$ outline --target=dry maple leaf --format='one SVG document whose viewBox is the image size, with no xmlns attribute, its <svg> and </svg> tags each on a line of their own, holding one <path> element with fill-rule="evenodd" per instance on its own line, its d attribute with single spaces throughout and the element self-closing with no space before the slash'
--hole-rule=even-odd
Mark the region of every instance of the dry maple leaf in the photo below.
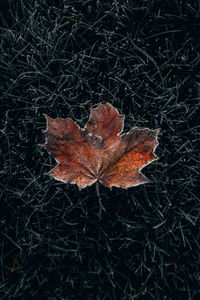
<svg viewBox="0 0 200 300">
<path fill-rule="evenodd" d="M 90 117 L 83 130 L 71 118 L 61 119 L 53 119 L 45 114 L 47 122 L 47 128 L 44 132 L 46 137 L 46 143 L 41 145 L 49 152 L 53 154 L 58 164 L 48 173 L 56 179 L 66 183 L 77 184 L 80 190 L 95 183 L 98 182 L 110 188 L 113 186 L 126 188 L 150 182 L 141 172 L 142 168 L 154 161 L 158 159 L 154 153 L 155 149 L 158 144 L 157 137 L 160 129 L 152 130 L 146 128 L 142 129 L 135 127 L 127 133 L 122 134 L 124 121 L 124 115 L 120 115 L 117 110 L 110 103 L 101 104 L 96 108 L 90 110 Z M 99 197 L 98 185 L 97 190 Z"/>
</svg>

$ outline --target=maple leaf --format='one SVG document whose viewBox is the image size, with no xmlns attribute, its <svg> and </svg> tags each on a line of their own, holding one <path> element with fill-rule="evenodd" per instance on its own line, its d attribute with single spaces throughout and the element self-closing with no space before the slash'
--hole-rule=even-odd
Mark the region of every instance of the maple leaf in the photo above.
<svg viewBox="0 0 200 300">
<path fill-rule="evenodd" d="M 46 142 L 40 146 L 44 147 L 48 152 L 53 154 L 58 164 L 48 173 L 56 179 L 66 183 L 77 184 L 80 190 L 97 182 L 98 182 L 110 188 L 114 186 L 118 187 L 127 188 L 146 183 L 150 181 L 141 173 L 142 168 L 159 158 L 155 156 L 154 151 L 158 144 L 157 137 L 160 129 L 152 130 L 146 128 L 142 129 L 135 127 L 127 133 L 122 134 L 124 122 L 124 115 L 120 115 L 117 109 L 110 104 L 106 103 L 90 110 L 90 117 L 83 130 L 71 118 L 61 119 L 53 119 L 45 114 L 47 122 L 47 127 L 44 133 L 46 138 Z"/>
</svg>

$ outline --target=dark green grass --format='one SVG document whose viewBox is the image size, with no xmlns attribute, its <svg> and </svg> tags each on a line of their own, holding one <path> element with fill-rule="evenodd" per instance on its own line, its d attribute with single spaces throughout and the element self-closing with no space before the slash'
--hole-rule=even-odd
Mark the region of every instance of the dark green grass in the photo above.
<svg viewBox="0 0 200 300">
<path fill-rule="evenodd" d="M 197 188 L 199 184 L 199 93 L 200 10 L 199 1 L 104 1 L 44 1 L 1 1 L 0 79 L 0 112 L 2 120 L 0 127 L 0 159 L 1 255 L 0 299 L 47 299 L 51 300 L 96 299 L 100 300 L 117 299 L 196 300 L 200 294 L 200 240 L 199 223 L 200 201 Z M 125 190 L 114 188 L 110 190 L 100 185 L 101 199 L 106 210 L 100 220 L 97 216 L 98 201 L 94 185 L 79 192 L 76 186 L 61 183 L 45 175 L 57 162 L 37 145 L 44 142 L 45 112 L 52 117 L 70 117 L 83 127 L 87 121 L 90 108 L 97 104 L 109 102 L 126 116 L 124 130 L 127 131 L 135 125 L 155 129 L 160 126 L 159 145 L 155 153 L 161 158 L 142 170 L 152 183 Z"/>
</svg>

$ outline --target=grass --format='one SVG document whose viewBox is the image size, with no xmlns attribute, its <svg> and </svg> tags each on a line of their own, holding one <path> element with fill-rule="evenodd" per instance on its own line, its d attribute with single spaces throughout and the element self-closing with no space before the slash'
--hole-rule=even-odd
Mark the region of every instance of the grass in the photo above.
<svg viewBox="0 0 200 300">
<path fill-rule="evenodd" d="M 0 127 L 0 157 L 1 255 L 1 272 L 0 291 L 1 299 L 46 299 L 50 300 L 95 299 L 101 300 L 108 299 L 148 299 L 165 300 L 182 299 L 193 300 L 198 299 L 200 292 L 200 241 L 199 224 L 200 201 L 198 192 L 199 178 L 199 81 L 200 40 L 199 36 L 200 8 L 198 1 L 124 1 L 46 1 L 10 0 L 1 4 L 0 75 L 0 112 L 2 121 Z M 53 117 L 70 117 L 82 127 L 87 123 L 89 109 L 97 104 L 109 102 L 125 115 L 125 132 L 136 125 L 153 129 L 160 127 L 159 145 L 155 153 L 161 158 L 142 170 L 152 183 L 125 190 L 115 188 L 111 191 L 100 185 L 100 192 L 105 211 L 101 220 L 97 217 L 98 202 L 94 185 L 79 192 L 77 186 L 58 182 L 45 174 L 56 165 L 55 159 L 37 145 L 44 142 L 45 113 Z"/>
</svg>

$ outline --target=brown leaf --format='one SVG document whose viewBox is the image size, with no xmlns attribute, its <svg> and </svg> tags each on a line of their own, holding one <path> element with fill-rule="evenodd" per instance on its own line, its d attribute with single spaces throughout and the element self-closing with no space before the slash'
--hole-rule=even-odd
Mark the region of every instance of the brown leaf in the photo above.
<svg viewBox="0 0 200 300">
<path fill-rule="evenodd" d="M 113 186 L 127 188 L 149 182 L 149 180 L 141 173 L 141 169 L 153 161 L 159 159 L 155 156 L 154 151 L 158 144 L 157 137 L 160 129 L 152 130 L 146 128 L 142 129 L 135 127 L 127 133 L 122 134 L 124 121 L 124 115 L 120 115 L 117 110 L 110 103 L 100 105 L 96 108 L 90 110 L 90 117 L 84 129 L 80 128 L 71 118 L 61 119 L 53 119 L 47 115 L 45 115 L 47 122 L 47 128 L 44 132 L 46 137 L 46 142 L 42 145 L 48 152 L 53 154 L 59 164 L 49 172 L 55 179 L 66 183 L 77 184 L 80 190 L 91 185 L 97 181 L 110 188 Z"/>
</svg>

